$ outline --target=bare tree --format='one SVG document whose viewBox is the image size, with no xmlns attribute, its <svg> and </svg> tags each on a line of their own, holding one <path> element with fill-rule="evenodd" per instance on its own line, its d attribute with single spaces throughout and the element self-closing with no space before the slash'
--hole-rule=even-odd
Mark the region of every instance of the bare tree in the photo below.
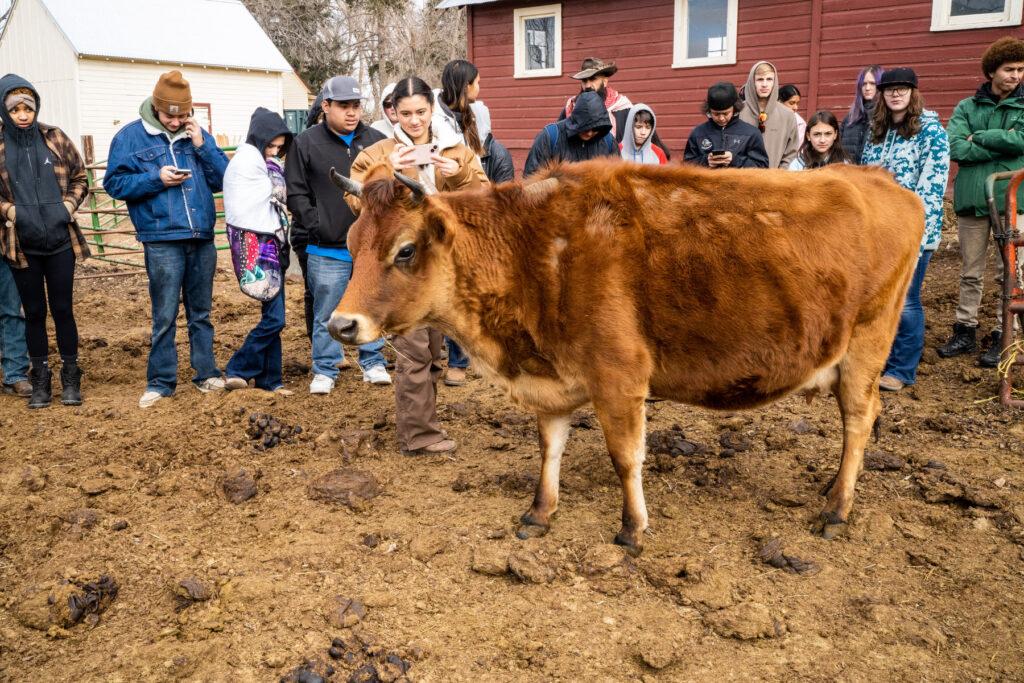
<svg viewBox="0 0 1024 683">
<path fill-rule="evenodd" d="M 384 84 L 413 73 L 438 87 L 441 69 L 450 60 L 464 55 L 466 42 L 465 13 L 460 9 L 437 10 L 438 0 L 428 0 L 422 6 L 410 0 L 244 0 L 246 5 L 289 61 L 310 85 L 317 89 L 328 77 L 341 73 L 351 74 L 369 87 L 375 114 Z"/>
</svg>

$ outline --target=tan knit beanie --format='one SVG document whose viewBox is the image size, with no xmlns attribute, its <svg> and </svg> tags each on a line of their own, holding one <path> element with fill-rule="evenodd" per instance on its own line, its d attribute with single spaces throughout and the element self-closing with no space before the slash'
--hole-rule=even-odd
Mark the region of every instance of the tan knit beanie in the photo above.
<svg viewBox="0 0 1024 683">
<path fill-rule="evenodd" d="M 169 115 L 179 115 L 191 113 L 192 108 L 192 101 L 189 83 L 183 77 L 180 71 L 174 70 L 161 75 L 152 95 L 152 104 L 156 110 Z"/>
</svg>

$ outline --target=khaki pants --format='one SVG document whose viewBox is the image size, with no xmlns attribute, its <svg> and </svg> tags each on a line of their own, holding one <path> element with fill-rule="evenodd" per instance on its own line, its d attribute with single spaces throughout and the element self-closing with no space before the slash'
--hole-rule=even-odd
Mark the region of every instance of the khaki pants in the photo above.
<svg viewBox="0 0 1024 683">
<path fill-rule="evenodd" d="M 991 234 L 988 217 L 958 216 L 959 242 L 962 262 L 960 282 L 959 302 L 956 313 L 956 322 L 972 327 L 978 327 L 978 311 L 982 300 L 984 275 L 988 252 Z M 997 326 L 1001 326 L 1002 314 L 1002 302 L 1001 298 L 1003 278 L 1001 258 L 997 253 L 995 282 L 998 295 L 996 310 Z M 1018 279 L 1021 271 L 1018 267 Z"/>
<path fill-rule="evenodd" d="M 399 447 L 405 451 L 420 449 L 446 439 L 447 435 L 441 428 L 436 416 L 436 384 L 442 373 L 442 368 L 439 362 L 444 336 L 434 329 L 419 329 L 407 335 L 395 336 L 392 341 L 397 353 L 394 383 L 396 398 L 396 428 Z"/>
</svg>

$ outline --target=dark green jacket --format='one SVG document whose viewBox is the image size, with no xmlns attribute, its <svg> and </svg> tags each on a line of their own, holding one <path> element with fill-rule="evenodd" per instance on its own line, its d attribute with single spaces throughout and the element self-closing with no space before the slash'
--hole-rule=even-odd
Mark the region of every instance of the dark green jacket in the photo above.
<svg viewBox="0 0 1024 683">
<path fill-rule="evenodd" d="M 954 209 L 959 214 L 988 215 L 985 194 L 985 181 L 989 175 L 996 172 L 1024 169 L 1024 85 L 1020 86 L 1010 95 L 998 103 L 991 91 L 990 83 L 984 83 L 973 97 L 962 100 L 956 107 L 947 127 L 951 159 L 960 165 L 954 185 Z M 997 204 L 1001 213 L 1005 208 L 1006 181 L 996 185 Z M 1017 196 L 1018 211 L 1024 211 L 1024 186 Z"/>
</svg>

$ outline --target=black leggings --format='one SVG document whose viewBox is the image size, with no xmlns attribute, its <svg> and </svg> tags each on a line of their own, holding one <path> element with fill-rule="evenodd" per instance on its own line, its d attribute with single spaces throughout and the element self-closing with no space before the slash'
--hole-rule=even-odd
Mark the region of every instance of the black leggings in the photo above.
<svg viewBox="0 0 1024 683">
<path fill-rule="evenodd" d="M 76 359 L 78 351 L 78 333 L 73 311 L 73 287 L 76 256 L 71 248 L 57 254 L 46 256 L 26 255 L 28 268 L 11 268 L 24 310 L 26 321 L 26 338 L 30 359 L 45 359 L 48 355 L 48 344 L 46 330 L 47 300 L 54 322 L 59 353 L 63 359 Z"/>
</svg>

